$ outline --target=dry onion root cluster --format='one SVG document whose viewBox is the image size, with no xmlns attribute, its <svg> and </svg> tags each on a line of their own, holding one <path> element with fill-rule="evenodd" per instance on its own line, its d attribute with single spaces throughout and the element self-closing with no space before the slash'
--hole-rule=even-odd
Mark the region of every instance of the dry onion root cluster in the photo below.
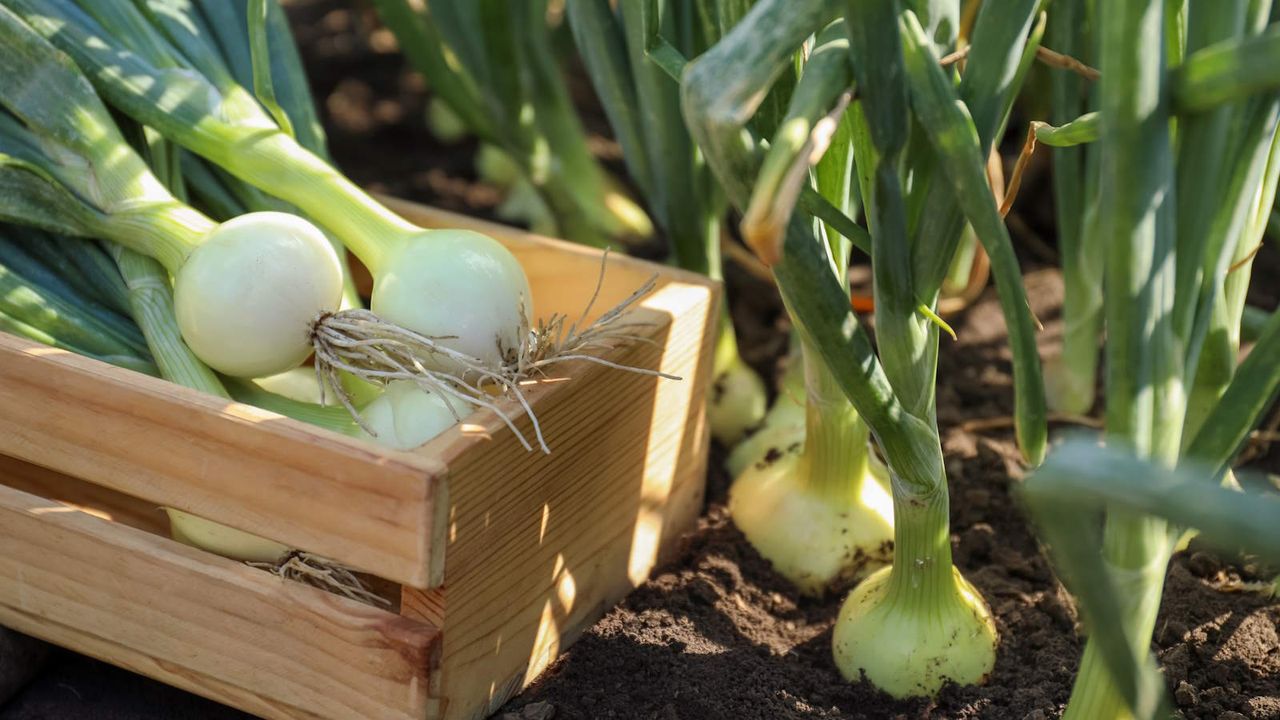
<svg viewBox="0 0 1280 720">
<path fill-rule="evenodd" d="M 329 390 L 368 434 L 376 436 L 340 379 L 342 372 L 382 386 L 397 381 L 409 381 L 425 392 L 443 397 L 456 422 L 462 418 L 454 401 L 464 407 L 479 406 L 493 411 L 529 451 L 534 448 L 496 397 L 512 397 L 530 418 L 535 442 L 543 453 L 551 452 L 537 418 L 521 387 L 527 382 L 542 379 L 553 365 L 577 360 L 591 362 L 616 369 L 675 380 L 679 376 L 607 360 L 604 356 L 627 342 L 653 342 L 635 331 L 651 324 L 629 319 L 633 306 L 656 287 L 657 275 L 648 279 L 628 297 L 590 323 L 586 322 L 603 286 L 608 256 L 605 252 L 594 292 L 578 319 L 570 324 L 568 317 L 558 313 L 534 326 L 522 319 L 519 348 L 498 347 L 501 364 L 497 367 L 446 346 L 447 336 L 427 336 L 386 321 L 367 309 L 353 309 L 321 313 L 312 324 L 311 337 L 315 353 L 315 369 L 322 389 Z"/>
</svg>

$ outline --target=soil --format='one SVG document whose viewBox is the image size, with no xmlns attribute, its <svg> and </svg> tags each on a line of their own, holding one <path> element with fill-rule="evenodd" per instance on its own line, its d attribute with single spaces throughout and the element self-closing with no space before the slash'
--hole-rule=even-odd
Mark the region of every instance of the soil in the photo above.
<svg viewBox="0 0 1280 720">
<path fill-rule="evenodd" d="M 907 718 L 977 718 L 1043 720 L 1059 716 L 1069 694 L 1082 646 L 1072 601 L 1056 580 L 1012 491 L 1024 473 L 1009 429 L 999 424 L 1012 410 L 1010 364 L 999 307 L 991 290 L 951 322 L 960 339 L 942 347 L 939 371 L 939 414 L 952 501 L 952 540 L 956 563 L 990 603 L 1002 637 L 995 669 L 987 685 L 945 688 L 937 700 L 896 701 L 864 683 L 847 683 L 831 663 L 831 629 L 842 598 L 803 599 L 744 541 L 723 507 L 730 478 L 719 470 L 722 448 L 712 460 L 706 511 L 676 557 L 595 624 L 524 693 L 497 713 L 502 720 L 607 719 L 701 720 Z M 477 180 L 471 162 L 475 143 L 441 144 L 422 128 L 427 89 L 405 66 L 368 7 L 327 0 L 291 0 L 289 7 L 337 163 L 358 182 L 381 191 L 491 218 L 501 196 Z M 1244 558 L 1225 558 L 1198 550 L 1177 555 L 1170 567 L 1153 645 L 1183 717 L 1194 720 L 1280 719 L 1280 604 L 1247 589 L 1267 573 Z M 242 715 L 93 661 L 62 652 L 37 684 L 0 712 L 0 718 L 107 717 L 146 719 L 166 717 L 230 718 Z M 745 358 L 767 377 L 773 375 L 786 348 L 786 319 L 769 286 L 731 266 L 727 279 Z M 1042 265 L 1053 257 L 1050 200 L 1043 182 L 1030 177 L 1011 223 L 1027 267 Z M 1044 324 L 1043 350 L 1052 354 L 1060 329 L 1061 280 L 1054 270 L 1037 270 L 1026 277 L 1033 309 Z M 1259 278 L 1280 278 L 1280 260 L 1264 252 Z M 1272 279 L 1253 295 L 1274 307 L 1280 284 Z M 1280 469 L 1280 452 L 1268 452 L 1254 462 L 1271 473 Z"/>
<path fill-rule="evenodd" d="M 1011 377 L 998 301 L 991 290 L 953 322 L 960 341 L 943 348 L 939 368 L 939 412 L 952 501 L 952 540 L 955 562 L 991 604 L 1002 637 L 995 670 L 984 687 L 946 687 L 936 701 L 896 701 L 865 683 L 848 684 L 836 672 L 831 661 L 831 630 L 842 597 L 815 600 L 801 597 L 750 546 L 732 524 L 724 505 L 729 480 L 719 471 L 710 476 L 708 509 L 680 556 L 596 624 L 503 713 L 518 719 L 524 706 L 554 706 L 556 719 L 651 718 L 657 719 L 964 718 L 1033 719 L 1057 717 L 1066 703 L 1082 647 L 1073 603 L 1055 579 L 1012 492 L 1024 470 L 1009 430 L 967 430 L 987 418 L 1007 418 L 1011 410 Z M 1171 564 L 1153 645 L 1186 719 L 1280 718 L 1280 603 L 1241 590 L 1258 569 L 1228 565 L 1210 552 L 1181 553 Z M 1046 350 L 1057 336 L 1061 283 L 1055 271 L 1042 269 L 1026 277 L 1033 308 L 1045 325 Z"/>
</svg>

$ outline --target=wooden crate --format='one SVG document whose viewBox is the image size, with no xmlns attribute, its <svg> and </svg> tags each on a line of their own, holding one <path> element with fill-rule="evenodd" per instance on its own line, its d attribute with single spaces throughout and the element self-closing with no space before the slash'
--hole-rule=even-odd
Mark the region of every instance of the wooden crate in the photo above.
<svg viewBox="0 0 1280 720">
<path fill-rule="evenodd" d="M 579 362 L 528 390 L 553 454 L 528 453 L 492 413 L 480 411 L 416 452 L 396 452 L 10 336 L 0 335 L 0 623 L 267 718 L 482 718 L 529 682 L 589 624 L 643 579 L 690 527 L 701 506 L 707 442 L 703 413 L 719 290 L 701 277 L 614 255 L 595 312 L 611 307 L 656 272 L 660 285 L 637 310 L 653 343 L 630 343 L 609 358 L 682 376 L 675 382 Z M 363 604 L 171 541 L 161 505 L 175 507 L 339 561 L 385 580 L 386 608 Z M 519 257 L 532 283 L 537 313 L 580 313 L 596 286 L 599 252 L 396 201 L 396 209 L 423 226 L 472 227 L 502 240 Z"/>
</svg>

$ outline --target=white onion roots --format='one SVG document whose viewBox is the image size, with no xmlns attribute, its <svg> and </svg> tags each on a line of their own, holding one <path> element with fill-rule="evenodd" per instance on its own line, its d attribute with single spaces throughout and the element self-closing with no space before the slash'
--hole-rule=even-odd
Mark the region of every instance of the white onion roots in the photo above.
<svg viewBox="0 0 1280 720">
<path fill-rule="evenodd" d="M 332 388 L 339 401 L 368 433 L 377 435 L 366 425 L 338 378 L 341 371 L 383 385 L 399 379 L 415 382 L 423 391 L 494 410 L 528 451 L 533 447 L 494 398 L 495 394 L 513 396 L 530 419 L 537 445 L 545 454 L 550 452 L 537 419 L 521 389 L 522 383 L 546 376 L 548 369 L 559 363 L 576 360 L 592 362 L 612 368 L 677 380 L 677 376 L 609 361 L 599 356 L 629 342 L 653 342 L 632 331 L 648 324 L 626 321 L 631 307 L 656 287 L 656 275 L 616 306 L 588 325 L 583 325 L 600 293 L 604 278 L 606 254 L 593 295 L 578 320 L 570 324 L 567 317 L 558 313 L 534 328 L 520 327 L 521 348 L 507 355 L 500 367 L 493 367 L 476 358 L 444 346 L 445 337 L 429 337 L 383 320 L 369 310 L 355 309 L 320 314 L 312 324 L 311 338 L 315 353 L 315 367 L 323 388 Z M 461 368 L 448 372 L 431 368 L 443 366 Z"/>
</svg>

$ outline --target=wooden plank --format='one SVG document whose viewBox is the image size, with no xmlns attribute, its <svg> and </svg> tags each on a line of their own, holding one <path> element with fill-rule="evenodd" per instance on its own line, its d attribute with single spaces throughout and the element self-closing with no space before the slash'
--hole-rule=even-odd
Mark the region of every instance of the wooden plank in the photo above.
<svg viewBox="0 0 1280 720">
<path fill-rule="evenodd" d="M 0 622 L 37 637 L 72 648 L 173 685 L 269 718 L 425 718 L 431 704 L 427 693 L 430 669 L 438 658 L 440 633 L 436 628 L 256 570 L 0 484 Z"/>
<path fill-rule="evenodd" d="M 0 455 L 0 484 L 43 498 L 60 502 L 82 512 L 166 538 L 171 536 L 167 517 L 160 507 L 119 492 L 6 456 Z M 367 590 L 386 600 L 385 610 L 394 613 L 398 612 L 402 585 L 364 573 L 361 577 Z M 430 623 L 440 628 L 444 617 L 440 616 L 439 621 Z"/>
<path fill-rule="evenodd" d="M 297 547 L 398 582 L 425 588 L 441 575 L 438 552 L 433 566 L 432 544 L 441 528 L 435 527 L 437 494 L 444 492 L 443 465 L 426 457 L 392 451 L 303 424 L 254 407 L 238 404 L 62 351 L 0 334 L 0 453 L 34 463 L 161 505 L 171 506 Z"/>
<path fill-rule="evenodd" d="M 654 323 L 654 344 L 637 343 L 624 348 L 616 359 L 633 366 L 658 368 L 687 378 L 683 381 L 663 380 L 592 365 L 574 366 L 572 380 L 537 401 L 538 414 L 553 450 L 549 456 L 531 456 L 501 434 L 478 453 L 454 430 L 422 449 L 445 460 L 451 468 L 451 508 L 445 584 L 441 591 L 404 590 L 400 612 L 410 615 L 443 609 L 446 620 L 440 679 L 447 702 L 444 717 L 459 720 L 485 717 L 532 679 L 592 622 L 647 576 L 652 567 L 674 548 L 677 537 L 690 528 L 702 505 L 707 435 L 703 422 L 705 383 L 711 359 L 716 295 L 708 285 L 674 282 L 647 299 L 642 317 Z"/>
</svg>

